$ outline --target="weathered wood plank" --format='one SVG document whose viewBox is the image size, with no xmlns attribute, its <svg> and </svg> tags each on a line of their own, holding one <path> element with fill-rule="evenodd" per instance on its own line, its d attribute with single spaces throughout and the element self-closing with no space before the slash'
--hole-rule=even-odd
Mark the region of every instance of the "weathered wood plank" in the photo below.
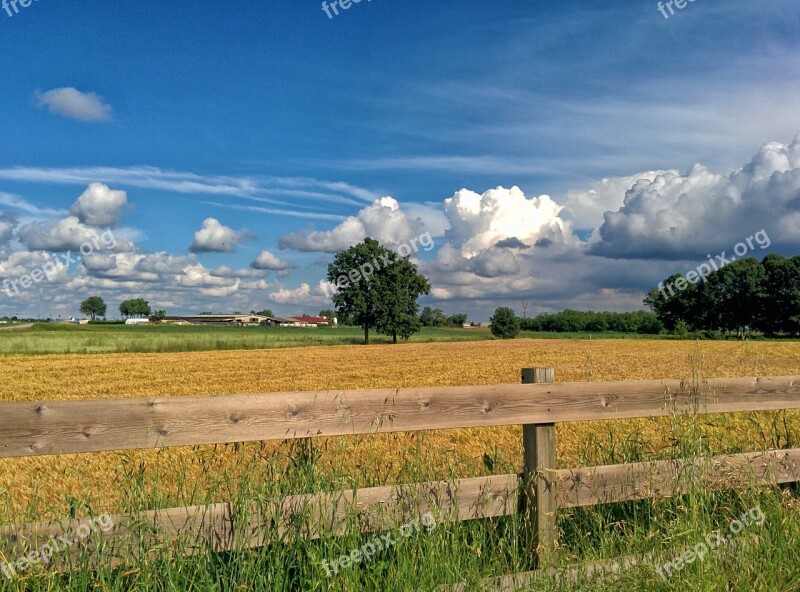
<svg viewBox="0 0 800 592">
<path fill-rule="evenodd" d="M 558 505 L 562 508 L 589 506 L 608 503 L 665 497 L 686 493 L 692 484 L 713 489 L 727 489 L 755 484 L 780 484 L 800 481 L 800 449 L 790 449 L 717 456 L 712 459 L 659 461 L 558 470 L 560 480 Z"/>
<path fill-rule="evenodd" d="M 298 535 L 311 539 L 342 534 L 352 527 L 367 532 L 391 529 L 428 511 L 434 512 L 438 521 L 461 521 L 512 515 L 519 512 L 520 475 L 500 475 L 447 481 L 370 488 L 329 493 L 297 495 L 250 505 L 241 517 L 227 504 L 157 510 L 131 515 L 112 515 L 113 530 L 96 532 L 88 542 L 70 546 L 68 559 L 53 563 L 63 569 L 74 563 L 80 553 L 93 553 L 100 547 L 103 564 L 115 564 L 125 560 L 191 554 L 208 549 L 219 551 L 258 546 L 270 540 L 281 540 Z M 700 467 L 695 478 L 713 488 L 726 488 L 762 483 L 773 484 L 800 481 L 800 448 L 714 457 L 713 461 L 666 461 L 558 470 L 558 507 L 565 508 L 676 495 L 686 491 L 685 466 Z M 87 519 L 0 527 L 0 552 L 6 561 L 12 561 L 62 535 L 72 536 Z"/>
<path fill-rule="evenodd" d="M 538 554 L 539 567 L 556 564 L 558 551 L 557 512 L 557 498 L 558 488 L 556 476 L 557 460 L 556 427 L 554 423 L 522 425 L 524 463 L 523 470 L 523 505 L 526 516 L 525 525 L 525 544 L 527 549 Z M 553 384 L 555 379 L 555 368 L 528 368 L 522 370 L 522 384 Z"/>
<path fill-rule="evenodd" d="M 392 432 L 661 416 L 685 412 L 711 413 L 800 409 L 800 377 L 714 379 L 698 389 L 682 381 L 640 381 L 386 389 L 242 395 L 0 403 L 0 457 L 26 457 L 42 455 L 194 445 Z"/>
</svg>

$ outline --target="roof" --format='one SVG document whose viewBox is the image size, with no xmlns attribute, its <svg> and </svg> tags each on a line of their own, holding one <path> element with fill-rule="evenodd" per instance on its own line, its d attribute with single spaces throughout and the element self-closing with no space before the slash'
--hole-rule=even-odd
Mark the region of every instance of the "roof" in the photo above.
<svg viewBox="0 0 800 592">
<path fill-rule="evenodd" d="M 315 324 L 324 323 L 329 323 L 330 319 L 326 317 L 310 316 L 302 316 L 298 317 L 293 317 L 293 319 L 299 322 L 304 323 L 317 323 Z"/>
</svg>

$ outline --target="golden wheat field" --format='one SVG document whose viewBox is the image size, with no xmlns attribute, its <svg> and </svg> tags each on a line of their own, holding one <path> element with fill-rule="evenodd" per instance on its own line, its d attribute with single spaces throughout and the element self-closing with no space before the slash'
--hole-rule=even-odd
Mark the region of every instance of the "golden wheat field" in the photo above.
<svg viewBox="0 0 800 592">
<path fill-rule="evenodd" d="M 399 345 L 318 347 L 273 350 L 146 354 L 3 356 L 0 368 L 0 401 L 13 401 L 271 392 L 275 391 L 517 383 L 521 367 L 554 366 L 557 382 L 687 378 L 696 370 L 706 377 L 800 374 L 800 344 L 787 342 L 705 342 L 629 340 L 521 340 Z M 234 494 L 229 483 L 241 471 L 249 471 L 264 453 L 279 451 L 286 443 L 216 446 L 0 460 L 0 517 L 2 521 L 63 516 L 72 504 L 95 512 L 124 509 L 137 503 L 126 495 L 125 480 L 135 479 L 163 506 L 221 501 Z M 315 441 L 320 460 L 365 483 L 389 483 L 404 480 L 404 465 L 413 450 L 417 464 L 425 458 L 423 472 L 432 478 L 467 477 L 486 473 L 485 455 L 492 459 L 494 472 L 517 471 L 521 462 L 520 428 L 510 427 L 431 432 L 417 435 L 394 434 Z M 664 420 L 631 420 L 558 425 L 559 463 L 563 467 L 627 461 L 626 450 L 636 448 L 654 456 L 675 443 Z M 703 428 L 711 450 L 722 452 L 797 445 L 791 438 L 800 435 L 800 419 L 795 413 L 704 417 Z"/>
</svg>

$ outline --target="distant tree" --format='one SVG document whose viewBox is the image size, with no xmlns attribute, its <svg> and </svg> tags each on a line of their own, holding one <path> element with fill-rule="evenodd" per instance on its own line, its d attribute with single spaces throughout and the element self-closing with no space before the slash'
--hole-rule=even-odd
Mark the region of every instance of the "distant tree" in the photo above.
<svg viewBox="0 0 800 592">
<path fill-rule="evenodd" d="M 449 319 L 449 324 L 455 327 L 462 327 L 466 323 L 468 319 L 468 314 L 458 313 L 450 316 Z"/>
<path fill-rule="evenodd" d="M 272 310 L 270 309 L 262 309 L 262 310 L 255 312 L 257 311 L 251 311 L 251 314 L 254 314 L 260 316 L 273 317 L 274 315 Z"/>
<path fill-rule="evenodd" d="M 420 314 L 419 320 L 422 326 L 431 327 L 442 327 L 447 326 L 452 323 L 442 309 L 437 308 L 433 309 L 427 305 Z"/>
<path fill-rule="evenodd" d="M 764 285 L 765 297 L 758 325 L 767 335 L 776 335 L 780 333 L 795 334 L 800 333 L 800 256 L 787 258 L 774 254 L 768 254 L 762 262 L 766 276 Z"/>
<path fill-rule="evenodd" d="M 81 303 L 79 309 L 82 314 L 89 315 L 92 321 L 96 320 L 96 317 L 106 315 L 107 305 L 101 297 L 97 296 L 90 296 Z"/>
<path fill-rule="evenodd" d="M 159 310 L 150 315 L 149 320 L 152 322 L 160 322 L 166 318 L 166 312 L 163 310 Z"/>
<path fill-rule="evenodd" d="M 149 317 L 151 313 L 151 309 L 148 301 L 140 298 L 136 299 L 131 299 L 123 301 L 119 306 L 119 310 L 122 316 L 126 318 L 136 318 Z"/>
<path fill-rule="evenodd" d="M 507 307 L 498 307 L 490 320 L 490 330 L 495 337 L 502 339 L 513 339 L 519 334 L 520 328 L 520 323 L 511 308 Z"/>
<path fill-rule="evenodd" d="M 429 306 L 425 306 L 422 310 L 419 318 L 422 326 L 426 327 L 430 327 L 434 325 L 435 315 L 434 317 L 433 309 Z"/>
<path fill-rule="evenodd" d="M 318 316 L 323 317 L 329 318 L 330 319 L 338 317 L 336 313 L 337 312 L 332 309 L 324 309 L 320 311 Z"/>
</svg>

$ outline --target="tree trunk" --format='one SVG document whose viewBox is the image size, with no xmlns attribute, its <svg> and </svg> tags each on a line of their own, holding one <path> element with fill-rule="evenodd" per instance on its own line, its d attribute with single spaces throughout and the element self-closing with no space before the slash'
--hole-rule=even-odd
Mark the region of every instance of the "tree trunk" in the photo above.
<svg viewBox="0 0 800 592">
<path fill-rule="evenodd" d="M 364 328 L 364 344 L 367 345 L 369 344 L 369 325 L 365 323 Z"/>
<path fill-rule="evenodd" d="M 393 344 L 397 344 L 397 335 L 396 331 L 392 333 L 393 340 Z"/>
</svg>

